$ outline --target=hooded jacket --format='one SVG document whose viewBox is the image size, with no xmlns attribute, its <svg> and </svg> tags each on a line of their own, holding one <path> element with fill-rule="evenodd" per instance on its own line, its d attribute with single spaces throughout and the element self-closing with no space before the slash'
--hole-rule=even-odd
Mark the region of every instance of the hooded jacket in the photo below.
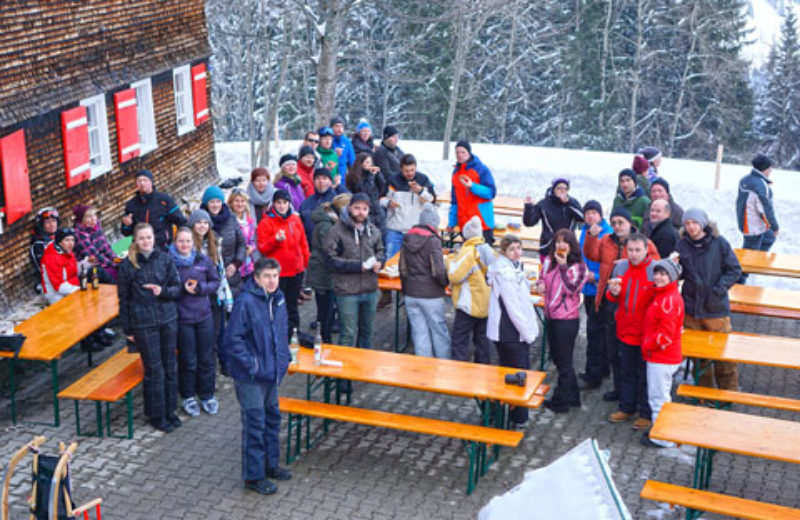
<svg viewBox="0 0 800 520">
<path fill-rule="evenodd" d="M 623 242 L 613 233 L 609 233 L 601 238 L 593 236 L 587 232 L 584 242 L 583 249 L 584 254 L 588 260 L 594 261 L 600 263 L 599 272 L 599 276 L 597 280 L 597 295 L 595 298 L 595 310 L 599 310 L 604 297 L 606 287 L 617 260 L 623 259 L 627 259 L 627 252 Z M 648 240 L 647 251 L 649 257 L 653 259 L 660 259 L 658 252 L 652 241 Z"/>
<path fill-rule="evenodd" d="M 680 256 L 680 262 L 683 268 L 682 276 L 684 280 L 682 291 L 686 314 L 697 319 L 726 317 L 730 315 L 728 292 L 741 276 L 742 270 L 738 260 L 727 240 L 719 234 L 715 225 L 711 224 L 705 227 L 705 236 L 697 241 L 693 240 L 682 230 L 676 249 Z"/>
<path fill-rule="evenodd" d="M 520 266 L 516 266 L 506 256 L 500 255 L 489 267 L 487 273 L 487 282 L 490 289 L 490 297 L 487 321 L 486 335 L 489 340 L 499 342 L 513 337 L 515 342 L 531 343 L 535 340 L 539 333 L 536 316 L 530 297 L 530 283 Z"/>
<path fill-rule="evenodd" d="M 353 135 L 351 140 L 354 152 L 356 156 L 360 153 L 366 153 L 371 156 L 374 156 L 375 151 L 374 146 L 374 140 L 371 136 L 367 141 L 363 141 L 357 133 Z"/>
<path fill-rule="evenodd" d="M 342 135 L 333 137 L 333 146 L 334 153 L 337 148 L 342 148 L 341 158 L 339 161 L 339 174 L 344 178 L 350 166 L 352 166 L 355 162 L 356 157 L 354 151 L 353 145 L 349 138 L 343 134 Z"/>
<path fill-rule="evenodd" d="M 771 188 L 772 181 L 755 168 L 750 173 L 741 179 L 739 183 L 736 204 L 737 221 L 739 229 L 746 236 L 760 235 L 770 229 L 774 232 L 780 230 L 775 214 L 773 204 L 773 192 Z"/>
<path fill-rule="evenodd" d="M 313 234 L 315 223 L 312 216 L 316 209 L 322 204 L 331 202 L 335 196 L 343 193 L 347 193 L 347 190 L 343 184 L 339 184 L 336 188 L 332 187 L 323 193 L 315 192 L 305 199 L 298 211 L 301 217 L 307 239 L 309 240 L 309 246 L 313 251 L 313 244 L 311 238 Z"/>
<path fill-rule="evenodd" d="M 634 225 L 638 228 L 641 228 L 643 220 L 649 213 L 650 200 L 640 186 L 637 186 L 634 191 L 629 197 L 625 197 L 621 190 L 618 190 L 615 198 L 613 202 L 612 211 L 620 207 L 624 207 L 630 211 Z"/>
<path fill-rule="evenodd" d="M 475 318 L 484 318 L 488 316 L 490 292 L 486 279 L 486 274 L 490 265 L 495 261 L 496 256 L 494 252 L 482 236 L 467 239 L 456 255 L 444 259 L 451 287 L 454 307 Z"/>
<path fill-rule="evenodd" d="M 149 223 L 153 227 L 156 246 L 165 251 L 167 246 L 171 243 L 173 235 L 172 225 L 179 227 L 186 225 L 186 220 L 180 209 L 171 197 L 165 193 L 154 190 L 150 194 L 144 195 L 138 192 L 126 203 L 123 215 L 133 214 L 133 222 L 131 226 L 121 225 L 121 235 L 126 236 L 132 236 L 134 228 L 138 223 Z"/>
<path fill-rule="evenodd" d="M 647 309 L 654 296 L 653 271 L 653 259 L 648 255 L 639 265 L 633 265 L 626 259 L 621 260 L 614 268 L 612 276 L 621 278 L 621 290 L 618 296 L 613 296 L 610 292 L 606 293 L 609 300 L 618 304 L 615 315 L 616 325 L 616 335 L 619 340 L 629 345 L 636 345 L 641 346 L 644 338 L 644 317 Z"/>
<path fill-rule="evenodd" d="M 589 235 L 589 228 L 591 227 L 584 223 L 581 228 L 579 243 L 587 269 L 593 273 L 596 280 L 599 280 L 600 263 L 596 261 L 588 259 L 583 251 L 586 236 Z M 597 281 L 593 283 L 586 283 L 584 286 L 582 291 L 585 296 L 593 298 L 597 293 Z M 606 235 L 613 233 L 613 230 L 604 217 L 599 223 L 601 231 L 597 238 L 601 239 Z"/>
<path fill-rule="evenodd" d="M 684 319 L 684 303 L 678 288 L 677 280 L 663 287 L 653 287 L 653 299 L 645 313 L 644 322 L 644 339 L 642 345 L 642 355 L 645 361 L 654 363 L 669 364 L 678 364 L 682 362 L 681 337 Z"/>
<path fill-rule="evenodd" d="M 548 319 L 565 320 L 577 319 L 580 317 L 581 293 L 587 278 L 587 267 L 582 261 L 568 265 L 552 265 L 549 255 L 542 264 L 542 277 L 545 287 L 544 301 L 545 305 L 545 313 Z"/>
<path fill-rule="evenodd" d="M 448 227 L 457 227 L 463 228 L 467 221 L 477 214 L 481 218 L 483 230 L 494 229 L 494 219 L 493 200 L 496 195 L 496 186 L 490 171 L 475 154 L 470 156 L 466 163 L 456 164 L 451 179 L 451 202 L 448 219 Z M 471 179 L 473 183 L 469 189 L 461 183 L 459 179 L 463 174 Z"/>
<path fill-rule="evenodd" d="M 279 179 L 274 184 L 275 188 L 286 190 L 290 195 L 292 208 L 298 212 L 306 197 L 306 188 L 303 184 L 302 178 L 298 175 L 291 177 L 281 175 Z"/>
<path fill-rule="evenodd" d="M 136 256 L 140 268 L 135 268 L 128 257 L 121 263 L 118 272 L 118 283 L 119 315 L 124 335 L 132 335 L 135 330 L 162 326 L 177 319 L 177 311 L 175 302 L 181 295 L 182 289 L 175 265 L 169 253 L 154 249 L 148 258 L 141 253 Z M 142 286 L 146 284 L 155 284 L 161 286 L 162 290 L 158 297 L 150 291 Z"/>
<path fill-rule="evenodd" d="M 405 233 L 419 222 L 419 216 L 425 203 L 435 202 L 436 198 L 433 185 L 427 176 L 418 172 L 412 180 L 422 187 L 422 191 L 418 194 L 411 191 L 409 187 L 409 181 L 400 173 L 395 174 L 389 181 L 388 193 L 380 202 L 386 212 L 386 225 L 387 229 Z M 389 208 L 390 200 L 400 204 L 395 208 Z"/>
<path fill-rule="evenodd" d="M 441 298 L 445 296 L 445 289 L 449 282 L 445 268 L 441 242 L 438 235 L 438 231 L 426 225 L 417 225 L 412 227 L 404 237 L 399 259 L 399 270 L 404 294 L 416 298 Z"/>
<path fill-rule="evenodd" d="M 236 381 L 280 384 L 287 371 L 290 358 L 288 331 L 288 317 L 283 293 L 279 289 L 269 295 L 252 280 L 248 279 L 244 284 L 242 290 L 233 307 L 232 313 L 226 326 L 224 338 L 220 347 L 220 361 L 226 372 Z"/>
<path fill-rule="evenodd" d="M 338 156 L 333 148 L 327 149 L 320 146 L 316 149 L 322 166 L 330 170 L 332 177 L 338 175 L 341 179 L 345 178 L 346 173 L 342 173 L 341 165 L 344 164 L 345 158 Z M 346 167 L 344 171 L 346 172 Z"/>
<path fill-rule="evenodd" d="M 292 277 L 303 272 L 308 265 L 310 253 L 304 229 L 301 220 L 294 211 L 290 208 L 285 216 L 280 216 L 273 206 L 259 224 L 257 230 L 257 244 L 259 252 L 263 257 L 271 257 L 278 261 L 281 267 L 280 277 Z M 285 240 L 279 241 L 276 236 L 281 229 L 285 234 Z"/>
<path fill-rule="evenodd" d="M 199 323 L 211 317 L 212 311 L 209 296 L 217 293 L 220 285 L 220 278 L 216 267 L 206 255 L 193 251 L 193 257 L 190 264 L 182 264 L 180 260 L 176 261 L 174 259 L 177 254 L 171 245 L 171 254 L 176 265 L 181 289 L 180 295 L 176 302 L 179 323 L 190 324 Z M 197 281 L 194 294 L 188 292 L 183 285 L 190 279 Z"/>
<path fill-rule="evenodd" d="M 333 282 L 334 290 L 337 295 L 357 295 L 377 291 L 378 287 L 378 274 L 371 269 L 364 271 L 361 265 L 373 255 L 380 265 L 385 261 L 384 246 L 379 229 L 369 221 L 365 221 L 361 229 L 357 229 L 346 207 L 339 213 L 339 221 L 331 229 L 324 240 L 324 251 L 326 264 L 333 271 Z"/>
<path fill-rule="evenodd" d="M 68 253 L 52 241 L 46 246 L 41 262 L 42 272 L 41 281 L 44 294 L 49 304 L 53 304 L 65 296 L 79 290 L 78 267 L 77 260 L 73 253 Z"/>
<path fill-rule="evenodd" d="M 388 183 L 393 177 L 401 172 L 400 160 L 404 154 L 402 150 L 398 145 L 393 148 L 386 145 L 385 141 L 381 141 L 374 154 L 374 164 L 379 167 L 384 184 Z M 385 193 L 380 194 L 384 195 Z"/>
<path fill-rule="evenodd" d="M 316 290 L 333 290 L 333 274 L 330 268 L 326 265 L 324 251 L 324 241 L 331 229 L 338 221 L 338 216 L 336 210 L 326 203 L 316 208 L 311 217 L 314 223 L 314 230 L 312 236 L 310 247 L 311 250 L 309 262 L 306 274 L 306 283 Z"/>
<path fill-rule="evenodd" d="M 542 226 L 539 251 L 540 255 L 548 254 L 554 234 L 561 229 L 573 230 L 578 223 L 583 221 L 583 213 L 581 204 L 571 196 L 566 204 L 554 194 L 552 187 L 547 190 L 545 197 L 535 204 L 529 203 L 524 204 L 523 224 L 530 227 L 534 226 L 541 220 Z"/>
</svg>

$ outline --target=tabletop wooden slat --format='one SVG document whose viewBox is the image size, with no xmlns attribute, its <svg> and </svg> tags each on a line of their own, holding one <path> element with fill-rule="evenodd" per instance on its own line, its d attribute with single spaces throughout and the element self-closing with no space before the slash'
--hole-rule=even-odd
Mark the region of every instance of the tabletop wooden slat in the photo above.
<svg viewBox="0 0 800 520">
<path fill-rule="evenodd" d="M 785 253 L 775 253 L 743 249 L 735 249 L 734 251 L 743 269 L 747 273 L 773 275 L 800 278 L 800 255 L 793 255 Z"/>
<path fill-rule="evenodd" d="M 666 403 L 659 413 L 657 419 L 650 432 L 651 438 L 743 455 L 800 464 L 800 422 L 777 419 L 678 403 Z"/>
<path fill-rule="evenodd" d="M 736 284 L 729 291 L 729 299 L 731 304 L 744 305 L 768 308 L 796 313 L 800 313 L 800 293 L 796 291 L 763 287 L 748 285 Z"/>
<path fill-rule="evenodd" d="M 117 288 L 112 285 L 101 284 L 97 290 L 76 291 L 50 306 L 45 308 L 15 327 L 15 332 L 26 335 L 26 340 L 19 354 L 20 359 L 43 361 L 51 361 L 58 358 L 68 349 L 113 319 L 118 313 Z M 0 352 L 0 357 L 10 357 L 14 354 L 9 352 Z"/>
<path fill-rule="evenodd" d="M 126 347 L 118 352 L 75 382 L 57 394 L 60 398 L 77 399 L 90 399 L 103 401 L 116 401 L 129 390 L 133 388 L 142 380 L 143 368 L 139 354 L 129 354 Z M 108 374 L 117 374 L 109 379 Z"/>
<path fill-rule="evenodd" d="M 686 329 L 682 335 L 682 352 L 685 357 L 690 357 L 795 369 L 800 369 L 800 339 L 735 332 L 729 334 Z"/>
<path fill-rule="evenodd" d="M 524 208 L 524 199 L 519 197 L 513 197 L 509 196 L 497 195 L 492 201 L 495 209 L 519 210 L 520 214 Z M 442 193 L 437 195 L 437 202 L 451 204 L 450 191 L 448 188 Z"/>
<path fill-rule="evenodd" d="M 301 348 L 298 356 L 299 364 L 289 366 L 289 372 L 339 378 L 463 397 L 495 400 L 509 404 L 522 406 L 528 404 L 539 385 L 544 381 L 546 373 L 528 370 L 526 387 L 505 384 L 504 375 L 515 373 L 520 369 L 432 358 L 382 351 L 353 348 L 326 344 L 324 348 L 327 359 L 344 362 L 342 367 L 315 365 L 313 361 L 313 350 Z"/>
</svg>

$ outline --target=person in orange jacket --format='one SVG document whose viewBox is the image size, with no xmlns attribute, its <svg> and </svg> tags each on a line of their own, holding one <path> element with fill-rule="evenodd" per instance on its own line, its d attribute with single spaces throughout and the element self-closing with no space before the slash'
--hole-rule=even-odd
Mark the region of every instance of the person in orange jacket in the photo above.
<svg viewBox="0 0 800 520">
<path fill-rule="evenodd" d="M 302 221 L 292 208 L 291 201 L 292 197 L 287 190 L 279 189 L 274 192 L 272 205 L 259 224 L 257 230 L 257 246 L 262 257 L 271 257 L 278 261 L 281 267 L 280 278 L 280 288 L 286 299 L 288 316 L 289 338 L 293 330 L 300 327 L 299 306 L 298 301 L 302 288 L 305 270 L 309 262 L 310 253 Z"/>
<path fill-rule="evenodd" d="M 462 229 L 472 217 L 476 216 L 480 218 L 484 238 L 489 245 L 493 245 L 494 211 L 492 201 L 495 197 L 497 192 L 493 177 L 489 169 L 472 152 L 470 143 L 462 140 L 456 143 L 455 152 L 457 162 L 455 166 L 451 180 L 451 203 L 448 218 L 448 231 L 452 232 L 455 225 Z"/>
<path fill-rule="evenodd" d="M 645 312 L 644 325 L 644 339 L 642 345 L 642 356 L 646 363 L 648 400 L 651 410 L 653 424 L 665 402 L 671 402 L 672 378 L 682 362 L 681 339 L 685 311 L 684 304 L 677 282 L 682 270 L 681 265 L 670 258 L 653 262 L 654 298 Z M 662 448 L 675 446 L 673 442 L 651 439 L 646 431 L 639 442 L 646 447 Z"/>
</svg>

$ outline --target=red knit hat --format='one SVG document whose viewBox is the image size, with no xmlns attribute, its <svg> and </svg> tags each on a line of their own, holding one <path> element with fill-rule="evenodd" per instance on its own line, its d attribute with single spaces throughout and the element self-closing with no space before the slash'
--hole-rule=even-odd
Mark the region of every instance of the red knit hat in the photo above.
<svg viewBox="0 0 800 520">
<path fill-rule="evenodd" d="M 649 168 L 649 163 L 646 158 L 641 155 L 636 155 L 634 158 L 632 168 L 637 174 L 643 174 L 647 172 Z"/>
<path fill-rule="evenodd" d="M 75 219 L 75 223 L 81 223 L 86 212 L 88 210 L 92 207 L 87 205 L 82 204 L 78 204 L 73 208 L 73 212 Z"/>
</svg>

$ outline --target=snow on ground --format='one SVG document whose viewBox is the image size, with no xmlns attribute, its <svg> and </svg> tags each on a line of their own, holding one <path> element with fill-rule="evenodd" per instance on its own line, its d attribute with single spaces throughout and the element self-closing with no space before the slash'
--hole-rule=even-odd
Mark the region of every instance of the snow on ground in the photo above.
<svg viewBox="0 0 800 520">
<path fill-rule="evenodd" d="M 582 202 L 596 198 L 608 216 L 615 193 L 618 171 L 631 167 L 633 154 L 508 145 L 474 144 L 473 151 L 492 171 L 500 195 L 523 197 L 530 194 L 535 200 L 542 197 L 553 178 L 566 176 L 571 182 L 571 194 Z M 660 168 L 661 175 L 669 181 L 674 200 L 685 209 L 695 206 L 704 208 L 712 220 L 716 220 L 722 233 L 734 247 L 741 247 L 742 236 L 736 225 L 735 202 L 739 179 L 750 171 L 750 165 L 722 164 L 719 190 L 714 190 L 715 163 L 665 157 Z M 771 177 L 775 194 L 777 215 L 782 231 L 772 250 L 777 252 L 800 254 L 800 235 L 791 231 L 800 228 L 800 172 L 776 170 Z M 400 148 L 415 155 L 421 171 L 429 175 L 439 191 L 449 189 L 454 155 L 453 147 L 448 161 L 441 160 L 443 143 L 428 141 L 400 141 Z M 249 144 L 242 141 L 216 144 L 217 162 L 220 177 L 248 176 L 250 171 Z M 800 281 L 777 277 L 754 276 L 749 279 L 751 284 L 800 290 Z M 278 157 L 283 153 L 296 152 L 299 141 L 286 141 L 273 151 L 269 171 L 276 171 Z"/>
</svg>

